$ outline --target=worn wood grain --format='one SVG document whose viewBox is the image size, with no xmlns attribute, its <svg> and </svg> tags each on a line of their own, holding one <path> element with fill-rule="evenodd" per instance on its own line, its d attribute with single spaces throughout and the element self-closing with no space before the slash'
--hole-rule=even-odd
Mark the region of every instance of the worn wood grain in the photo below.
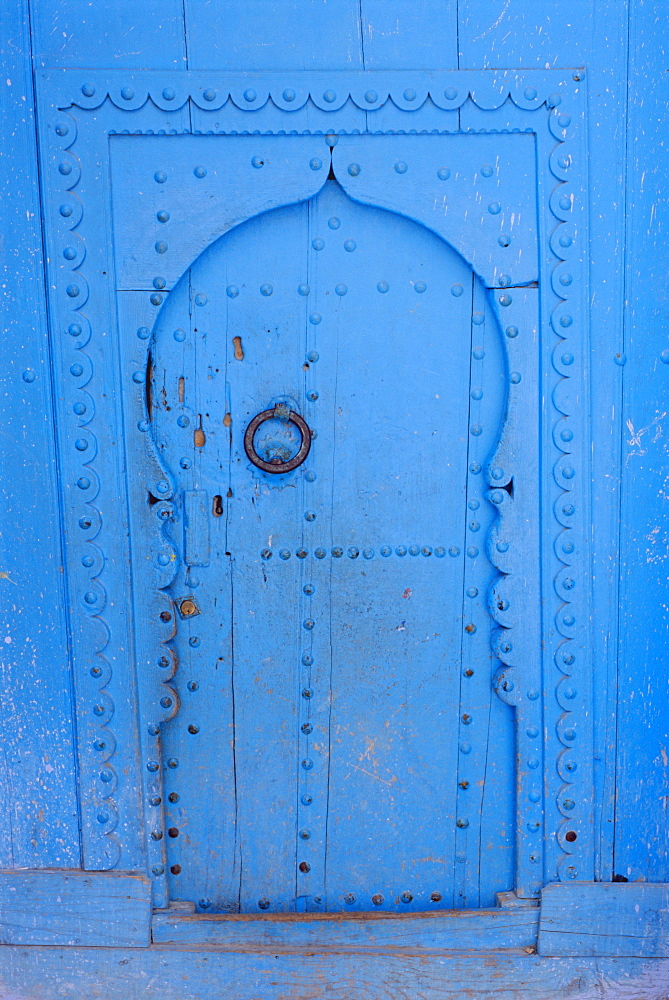
<svg viewBox="0 0 669 1000">
<path fill-rule="evenodd" d="M 81 0 L 30 0 L 31 18 L 34 35 L 34 57 L 36 67 L 43 66 L 79 67 L 106 66 L 121 68 L 186 69 L 186 54 L 182 0 L 164 0 L 160 4 L 148 3 L 132 10 L 121 0 L 111 0 L 102 4 Z"/>
<path fill-rule="evenodd" d="M 367 1000 L 371 997 L 387 1000 L 623 1000 L 666 1000 L 669 989 L 669 962 L 627 959 L 542 959 L 535 956 L 512 954 L 477 956 L 472 953 L 418 958 L 402 956 L 312 956 L 223 954 L 210 949 L 178 949 L 153 946 L 149 949 L 5 948 L 0 969 L 0 999 L 5 1000 L 135 1000 L 321 1000 Z"/>
<path fill-rule="evenodd" d="M 73 871 L 0 871 L 0 945 L 117 946 L 142 947 L 149 944 L 151 883 L 140 875 L 120 872 L 85 872 Z"/>
<path fill-rule="evenodd" d="M 57 472 L 46 322 L 34 110 L 27 3 L 20 2 L 3 9 L 0 53 L 3 69 L 0 96 L 0 132 L 3 141 L 0 162 L 0 197 L 2 224 L 0 239 L 0 324 L 2 328 L 2 364 L 0 368 L 0 505 L 3 513 L 0 537 L 0 866 L 78 865 L 80 857 L 72 721 L 73 697 L 66 641 L 67 618 L 63 593 L 62 556 L 58 521 Z"/>
<path fill-rule="evenodd" d="M 669 292 L 666 278 L 669 267 L 666 136 L 665 123 L 668 95 L 666 8 L 662 2 L 634 2 L 630 18 L 629 127 L 627 149 L 627 222 L 625 346 L 622 458 L 621 559 L 621 648 L 619 681 L 616 834 L 616 870 L 627 878 L 669 883 L 669 825 L 668 820 L 669 748 L 669 714 L 667 708 L 667 652 L 669 648 L 669 603 L 667 599 L 667 574 L 669 555 L 669 334 Z"/>
<path fill-rule="evenodd" d="M 542 896 L 538 950 L 540 954 L 554 956 L 620 956 L 662 958 L 669 957 L 669 884 L 617 883 L 581 883 L 563 884 L 555 883 L 544 888 Z"/>
<path fill-rule="evenodd" d="M 507 910 L 456 910 L 440 913 L 415 913 L 410 916 L 395 914 L 328 915 L 324 914 L 214 917 L 176 915 L 169 912 L 154 912 L 152 924 L 152 941 L 161 944 L 211 944 L 225 950 L 302 950 L 306 952 L 386 952 L 408 954 L 442 953 L 455 950 L 535 949 L 539 915 L 538 908 L 527 907 Z"/>
</svg>

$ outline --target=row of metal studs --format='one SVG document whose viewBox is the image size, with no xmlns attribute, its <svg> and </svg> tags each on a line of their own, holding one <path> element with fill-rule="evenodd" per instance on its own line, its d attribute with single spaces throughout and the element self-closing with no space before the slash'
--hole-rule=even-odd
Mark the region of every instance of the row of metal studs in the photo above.
<svg viewBox="0 0 669 1000">
<path fill-rule="evenodd" d="M 382 557 L 389 558 L 394 552 L 398 557 L 403 557 L 408 554 L 412 556 L 422 555 L 428 557 L 433 554 L 438 558 L 442 558 L 447 554 L 454 558 L 460 555 L 461 551 L 460 546 L 452 546 L 446 549 L 442 546 L 437 547 L 412 545 L 408 547 L 400 545 L 393 550 L 391 546 L 382 546 L 379 552 Z M 375 549 L 367 547 L 361 550 L 355 546 L 349 547 L 346 551 L 340 546 L 334 546 L 330 551 L 330 555 L 334 558 L 341 558 L 345 554 L 351 559 L 356 559 L 361 553 L 364 559 L 372 559 L 375 555 Z M 323 559 L 329 554 L 325 548 L 320 547 L 313 551 L 314 558 Z M 479 555 L 479 548 L 475 546 L 467 546 L 466 555 L 473 559 Z M 280 559 L 287 560 L 291 557 L 291 550 L 282 547 L 277 553 Z M 309 553 L 306 549 L 300 548 L 294 551 L 297 558 L 304 559 L 308 557 Z M 262 560 L 268 560 L 272 558 L 273 550 L 265 548 L 260 553 Z M 478 527 L 472 528 L 470 523 L 470 530 L 477 531 Z M 478 522 L 471 523 L 478 526 Z"/>
</svg>

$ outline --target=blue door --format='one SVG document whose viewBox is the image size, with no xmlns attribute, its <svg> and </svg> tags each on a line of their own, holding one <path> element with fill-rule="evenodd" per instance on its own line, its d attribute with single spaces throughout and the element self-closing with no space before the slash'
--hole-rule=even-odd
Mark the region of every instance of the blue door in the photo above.
<svg viewBox="0 0 669 1000">
<path fill-rule="evenodd" d="M 0 995 L 32 1000 L 85 995 L 193 1000 L 363 1000 L 471 995 L 474 1000 L 666 998 L 669 980 L 666 791 L 666 385 L 663 135 L 667 99 L 661 4 L 648 0 L 571 4 L 517 0 L 312 0 L 282 4 L 164 0 L 159 12 L 80 0 L 21 0 L 4 11 L 0 201 L 5 221 L 0 298 L 3 314 L 0 589 L 6 600 L 0 631 Z"/>
<path fill-rule="evenodd" d="M 155 446 L 175 483 L 178 517 L 173 536 L 180 563 L 170 589 L 179 617 L 173 648 L 179 665 L 174 680 L 182 708 L 164 728 L 163 750 L 169 765 L 164 783 L 170 898 L 194 900 L 207 912 L 417 910 L 487 905 L 512 881 L 513 743 L 510 710 L 494 696 L 487 592 L 496 573 L 484 550 L 493 510 L 480 473 L 497 442 L 507 397 L 499 329 L 469 265 L 440 237 L 401 215 L 358 204 L 331 177 L 311 200 L 256 216 L 212 244 L 183 275 L 162 310 L 152 336 L 148 406 Z"/>
</svg>

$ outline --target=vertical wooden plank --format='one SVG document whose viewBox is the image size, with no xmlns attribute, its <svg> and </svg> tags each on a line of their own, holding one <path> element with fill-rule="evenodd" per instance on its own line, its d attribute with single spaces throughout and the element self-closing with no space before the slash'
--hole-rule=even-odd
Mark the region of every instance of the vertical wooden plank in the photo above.
<svg viewBox="0 0 669 1000">
<path fill-rule="evenodd" d="M 590 63 L 594 52 L 593 17 L 595 4 L 590 0 L 568 10 L 562 0 L 544 0 L 539 4 L 530 0 L 458 0 L 459 69 L 522 68 L 553 69 Z"/>
<path fill-rule="evenodd" d="M 592 245 L 591 286 L 594 290 L 590 304 L 592 356 L 604 377 L 594 377 L 591 388 L 593 437 L 597 444 L 593 451 L 592 503 L 596 514 L 593 527 L 594 661 L 597 666 L 596 689 L 601 693 L 595 704 L 595 820 L 600 855 L 595 859 L 599 878 L 612 877 L 613 812 L 613 781 L 615 770 L 615 715 L 617 672 L 617 621 L 612 610 L 618 607 L 618 581 L 614 553 L 618 545 L 621 420 L 622 343 L 624 206 L 621 193 L 624 182 L 626 133 L 625 114 L 627 63 L 627 0 L 610 4 L 582 3 L 566 12 L 561 0 L 546 0 L 540 6 L 530 0 L 459 0 L 459 68 L 587 66 L 589 97 L 589 213 Z"/>
<path fill-rule="evenodd" d="M 31 0 L 31 13 L 34 35 L 35 66 L 40 67 L 88 67 L 154 69 L 186 69 L 186 56 L 182 0 L 163 0 L 159 4 L 152 0 L 135 10 L 122 0 L 108 0 L 104 3 L 92 3 L 87 0 L 70 0 L 66 3 L 55 0 Z"/>
<path fill-rule="evenodd" d="M 669 645 L 669 606 L 667 600 L 667 571 L 669 567 L 669 498 L 668 479 L 669 425 L 669 341 L 667 273 L 669 266 L 665 120 L 669 91 L 667 72 L 666 10 L 662 3 L 637 0 L 631 6 L 630 31 L 628 185 L 625 338 L 626 365 L 624 371 L 623 499 L 621 521 L 621 652 L 619 702 L 619 743 L 615 853 L 617 872 L 631 880 L 669 881 L 669 828 L 667 821 L 669 758 L 666 664 Z"/>
<path fill-rule="evenodd" d="M 418 5 L 412 0 L 393 0 L 392 4 L 384 0 L 360 0 L 362 59 L 364 69 L 444 69 L 457 68 L 458 51 L 457 38 L 457 0 L 424 0 Z"/>
<path fill-rule="evenodd" d="M 0 403 L 3 438 L 0 454 L 0 475 L 3 530 L 0 539 L 0 687 L 2 694 L 0 721 L 4 758 L 0 767 L 4 781 L 0 783 L 0 864 L 7 867 L 78 866 L 80 862 L 72 722 L 72 695 L 69 671 L 56 487 L 56 463 L 46 330 L 30 52 L 27 3 L 9 6 L 3 13 L 3 71 L 0 112 L 4 140 L 0 171 L 0 202 L 6 239 L 0 259 L 0 309 L 3 333 L 3 358 Z"/>
<path fill-rule="evenodd" d="M 337 70 L 363 68 L 358 0 L 241 0 L 229 0 L 224 4 L 213 4 L 206 0 L 184 0 L 188 59 L 188 69 L 206 70 L 211 68 L 252 72 L 258 70 Z"/>
</svg>

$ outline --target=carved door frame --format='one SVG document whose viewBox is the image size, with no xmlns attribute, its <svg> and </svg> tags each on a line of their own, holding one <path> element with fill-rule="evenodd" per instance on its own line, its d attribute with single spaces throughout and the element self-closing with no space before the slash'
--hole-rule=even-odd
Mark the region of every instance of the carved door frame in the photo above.
<svg viewBox="0 0 669 1000">
<path fill-rule="evenodd" d="M 157 277 L 148 262 L 134 287 L 144 289 L 141 307 L 126 315 L 116 290 L 121 257 L 114 259 L 111 149 L 117 135 L 243 135 L 259 149 L 279 142 L 295 162 L 268 195 L 262 170 L 250 171 L 256 187 L 241 213 L 235 205 L 224 227 L 188 249 L 192 259 L 226 228 L 267 209 L 308 197 L 324 183 L 331 150 L 337 178 L 352 198 L 401 212 L 439 232 L 426 187 L 424 216 L 401 204 L 400 171 L 382 189 L 366 188 L 374 173 L 364 168 L 372 142 L 398 148 L 484 133 L 491 153 L 524 132 L 533 136 L 537 267 L 507 275 L 502 242 L 481 258 L 457 215 L 440 233 L 482 277 L 502 331 L 508 366 L 508 413 L 500 446 L 486 473 L 498 517 L 489 539 L 489 554 L 501 577 L 491 596 L 491 613 L 499 625 L 495 651 L 502 664 L 495 689 L 516 711 L 517 801 L 516 893 L 535 898 L 546 881 L 594 878 L 592 684 L 590 626 L 587 194 L 585 135 L 585 90 L 581 71 L 496 71 L 289 73 L 268 75 L 48 70 L 38 73 L 38 107 L 44 214 L 49 260 L 49 307 L 58 402 L 58 427 L 77 714 L 84 867 L 90 870 L 129 869 L 147 872 L 153 883 L 153 906 L 167 906 L 160 784 L 160 727 L 179 707 L 161 658 L 171 658 L 169 643 L 175 627 L 174 609 L 164 590 L 171 578 L 174 550 L 166 534 L 172 486 L 146 434 L 145 388 L 150 332 L 161 304 L 184 268 L 177 260 L 170 275 L 167 254 Z M 112 502 L 145 553 L 130 578 L 117 528 L 107 512 Z M 126 468 L 145 469 L 144 477 L 129 477 L 130 487 L 158 502 L 126 505 Z M 142 593 L 149 626 L 137 629 L 130 612 L 135 594 Z M 115 339 L 130 320 L 139 337 Z M 481 216 L 494 221 L 500 206 L 490 201 Z M 113 426 L 124 426 L 124 447 L 115 446 Z M 122 762 L 140 749 L 130 778 Z M 118 677 L 131 684 L 119 700 Z M 434 186 L 444 183 L 434 170 Z"/>
</svg>

